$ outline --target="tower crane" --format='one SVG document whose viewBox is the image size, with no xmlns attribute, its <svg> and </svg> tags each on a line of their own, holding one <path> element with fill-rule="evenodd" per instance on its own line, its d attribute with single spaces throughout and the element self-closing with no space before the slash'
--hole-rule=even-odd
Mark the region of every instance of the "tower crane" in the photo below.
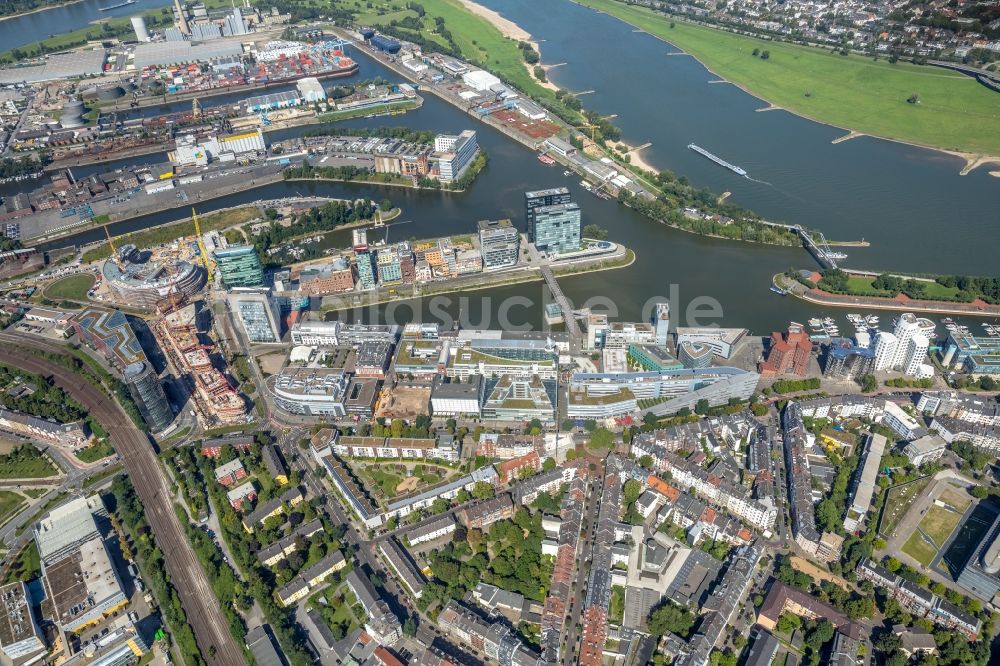
<svg viewBox="0 0 1000 666">
<path fill-rule="evenodd" d="M 103 229 L 106 235 L 111 251 L 111 256 L 113 261 L 120 267 L 121 265 L 121 261 L 119 257 L 107 224 L 103 224 Z"/>
<path fill-rule="evenodd" d="M 196 211 L 192 206 L 192 217 L 196 236 L 196 240 L 203 265 L 206 271 L 208 279 L 211 280 L 212 272 L 207 253 L 203 240 L 198 216 Z"/>
</svg>

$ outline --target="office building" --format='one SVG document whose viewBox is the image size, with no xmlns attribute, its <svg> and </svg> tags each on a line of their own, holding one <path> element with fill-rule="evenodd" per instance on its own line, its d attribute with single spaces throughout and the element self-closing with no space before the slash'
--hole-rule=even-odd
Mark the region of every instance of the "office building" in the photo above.
<svg viewBox="0 0 1000 666">
<path fill-rule="evenodd" d="M 0 664 L 29 664 L 46 651 L 44 637 L 33 610 L 30 594 L 26 585 L 20 581 L 0 586 Z"/>
<path fill-rule="evenodd" d="M 243 293 L 236 295 L 230 295 L 228 299 L 230 307 L 241 324 L 250 343 L 276 343 L 281 341 L 280 316 L 272 298 L 266 294 L 250 293 Z"/>
<path fill-rule="evenodd" d="M 823 367 L 823 373 L 825 377 L 844 379 L 858 379 L 874 371 L 876 352 L 871 346 L 861 346 L 847 339 L 837 338 L 832 341 L 826 350 Z"/>
<path fill-rule="evenodd" d="M 15 434 L 20 436 L 64 446 L 76 447 L 86 443 L 87 437 L 80 421 L 64 424 L 5 409 L 0 406 L 0 430 Z"/>
<path fill-rule="evenodd" d="M 923 337 L 921 328 L 917 317 L 911 313 L 901 313 L 895 321 L 893 333 L 896 339 L 896 345 L 894 349 L 890 369 L 904 369 L 908 358 L 912 350 L 909 342 L 916 336 Z M 926 338 L 924 338 L 924 353 L 927 349 Z"/>
<path fill-rule="evenodd" d="M 874 350 L 874 371 L 880 371 L 891 369 L 898 344 L 896 336 L 892 333 L 883 331 L 878 333 L 875 341 Z"/>
<path fill-rule="evenodd" d="M 461 178 L 479 151 L 475 130 L 464 130 L 458 135 L 438 135 L 435 139 L 435 152 L 437 156 L 439 168 L 439 178 L 441 182 L 450 182 Z"/>
<path fill-rule="evenodd" d="M 533 243 L 538 250 L 550 254 L 560 254 L 578 251 L 581 246 L 581 212 L 578 204 L 572 202 L 535 207 L 532 211 L 532 230 L 534 239 Z"/>
<path fill-rule="evenodd" d="M 355 288 L 354 272 L 346 258 L 341 257 L 329 263 L 304 267 L 298 273 L 299 289 L 303 295 L 314 296 L 321 296 L 329 294 L 351 291 Z"/>
<path fill-rule="evenodd" d="M 677 341 L 678 348 L 685 343 L 695 343 L 708 346 L 713 354 L 727 360 L 748 333 L 748 329 L 707 327 L 705 328 L 677 327 Z"/>
<path fill-rule="evenodd" d="M 478 223 L 480 246 L 482 257 L 482 267 L 487 271 L 515 266 L 518 262 L 520 249 L 520 235 L 509 219 L 489 221 L 485 220 Z"/>
<path fill-rule="evenodd" d="M 941 355 L 942 365 L 948 368 L 961 369 L 971 374 L 979 375 L 983 374 L 996 375 L 1000 374 L 1000 337 L 978 337 L 966 333 L 950 332 Z"/>
<path fill-rule="evenodd" d="M 434 383 L 431 394 L 431 412 L 435 417 L 442 416 L 472 416 L 479 417 L 481 413 L 485 391 L 485 383 L 482 375 L 471 375 L 462 380 L 457 379 L 446 384 L 438 378 Z"/>
<path fill-rule="evenodd" d="M 371 289 L 375 288 L 377 282 L 374 253 L 370 250 L 367 239 L 367 232 L 363 229 L 355 229 L 352 233 L 352 245 L 355 255 L 355 259 L 358 277 L 358 282 L 363 290 Z"/>
<path fill-rule="evenodd" d="M 844 528 L 846 532 L 852 533 L 862 524 L 871 504 L 875 490 L 879 467 L 887 442 L 884 436 L 877 434 L 869 434 L 866 439 L 863 455 L 864 461 L 860 475 L 854 486 L 852 504 L 844 520 Z"/>
<path fill-rule="evenodd" d="M 655 344 L 659 346 L 665 346 L 668 342 L 670 323 L 670 304 L 666 302 L 656 303 L 651 319 L 651 322 L 655 329 Z"/>
<path fill-rule="evenodd" d="M 546 206 L 570 203 L 571 197 L 569 190 L 564 187 L 541 190 L 524 192 L 528 240 L 533 243 L 536 243 L 535 226 L 535 209 Z"/>
<path fill-rule="evenodd" d="M 301 321 L 295 323 L 290 330 L 290 335 L 293 345 L 299 345 L 325 347 L 350 346 L 357 346 L 365 342 L 386 342 L 394 344 L 399 335 L 399 327 L 391 325 L 377 325 L 347 324 L 336 321 Z"/>
<path fill-rule="evenodd" d="M 547 426 L 555 423 L 556 382 L 552 380 L 544 380 L 536 375 L 529 377 L 517 377 L 509 375 L 504 375 L 498 378 L 486 379 L 485 399 L 482 410 L 482 419 L 487 420 L 518 422 L 528 422 L 536 418 Z"/>
<path fill-rule="evenodd" d="M 643 370 L 649 372 L 663 372 L 684 368 L 684 364 L 669 353 L 666 348 L 657 344 L 643 344 L 629 343 L 628 348 L 628 361 L 635 366 L 639 366 Z M 698 367 L 707 367 L 707 364 Z"/>
<path fill-rule="evenodd" d="M 148 360 L 144 360 L 128 365 L 123 371 L 123 378 L 135 403 L 147 426 L 153 432 L 158 432 L 166 428 L 173 421 L 173 414 L 159 377 Z"/>
<path fill-rule="evenodd" d="M 801 325 L 790 325 L 787 333 L 773 332 L 767 352 L 766 359 L 760 363 L 759 368 L 760 374 L 765 377 L 771 377 L 789 374 L 800 376 L 804 376 L 808 373 L 811 354 L 813 346 L 808 333 Z"/>
<path fill-rule="evenodd" d="M 905 375 L 921 378 L 933 376 L 933 368 L 925 363 L 929 346 L 929 342 L 926 336 L 919 332 L 908 338 L 904 357 L 902 363 L 901 368 Z"/>
<path fill-rule="evenodd" d="M 903 452 L 912 464 L 918 467 L 926 463 L 938 460 L 943 456 L 948 442 L 939 434 L 928 434 L 907 443 L 904 448 Z"/>
<path fill-rule="evenodd" d="M 667 399 L 647 409 L 657 416 L 671 415 L 686 407 L 693 410 L 699 400 L 704 399 L 711 405 L 724 405 L 731 399 L 748 400 L 755 390 L 759 378 L 759 374 L 728 367 L 712 367 L 653 372 L 601 373 L 575 373 L 570 381 L 568 410 L 570 418 L 604 418 L 627 414 L 636 411 L 637 399 Z"/>
<path fill-rule="evenodd" d="M 312 416 L 337 417 L 347 416 L 346 402 L 351 377 L 341 370 L 324 368 L 284 368 L 274 379 L 273 389 L 276 405 L 293 414 Z"/>
<path fill-rule="evenodd" d="M 229 289 L 244 287 L 260 287 L 264 285 L 264 276 L 263 269 L 255 248 L 248 245 L 232 245 L 225 248 L 219 248 L 213 251 L 213 256 L 215 260 L 224 286 Z"/>
</svg>

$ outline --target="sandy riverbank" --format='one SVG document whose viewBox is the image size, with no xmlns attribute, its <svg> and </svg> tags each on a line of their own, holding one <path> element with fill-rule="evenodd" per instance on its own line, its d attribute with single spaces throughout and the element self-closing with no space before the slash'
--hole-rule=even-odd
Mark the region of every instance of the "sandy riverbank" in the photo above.
<svg viewBox="0 0 1000 666">
<path fill-rule="evenodd" d="M 652 145 L 650 142 L 637 147 L 625 143 L 620 141 L 616 143 L 608 143 L 614 151 L 620 147 L 624 149 L 630 160 L 630 164 L 638 167 L 646 171 L 650 171 L 656 173 L 660 173 L 659 169 L 643 159 L 642 154 L 644 150 Z"/>
<path fill-rule="evenodd" d="M 37 13 L 39 13 L 53 9 L 70 5 L 77 4 L 84 0 L 69 0 L 69 1 L 57 4 L 40 7 L 27 11 L 0 17 L 0 22 L 13 19 L 18 18 Z"/>
<path fill-rule="evenodd" d="M 515 23 L 505 18 L 497 12 L 470 0 L 460 0 L 464 7 L 474 14 L 486 20 L 501 32 L 504 37 L 518 41 L 529 43 L 536 52 L 541 53 L 538 42 L 533 39 L 532 35 Z M 540 81 L 535 78 L 532 65 L 524 63 L 525 68 L 528 73 L 539 85 L 553 91 L 560 89 L 550 81 Z"/>
</svg>

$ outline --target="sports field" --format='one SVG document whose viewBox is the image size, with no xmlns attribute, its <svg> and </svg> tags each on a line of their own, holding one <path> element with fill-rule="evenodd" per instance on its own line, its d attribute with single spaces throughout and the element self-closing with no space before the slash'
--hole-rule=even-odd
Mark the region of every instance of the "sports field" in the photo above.
<svg viewBox="0 0 1000 666">
<path fill-rule="evenodd" d="M 921 520 L 918 526 L 918 530 L 913 532 L 904 545 L 902 550 L 916 559 L 926 566 L 929 566 L 937 552 L 941 549 L 958 526 L 965 509 L 969 503 L 966 499 L 957 494 L 946 490 L 942 495 L 941 500 L 956 507 L 956 511 L 936 505 L 931 506 Z"/>
<path fill-rule="evenodd" d="M 87 292 L 93 285 L 95 281 L 95 277 L 91 274 L 87 273 L 82 273 L 58 279 L 53 282 L 44 289 L 44 293 L 46 297 L 54 300 L 61 300 L 66 299 L 80 301 L 88 301 Z"/>
<path fill-rule="evenodd" d="M 932 66 L 921 66 L 856 55 L 842 56 L 823 49 L 762 40 L 684 23 L 646 8 L 622 4 L 614 0 L 575 0 L 579 3 L 608 13 L 671 43 L 698 58 L 708 69 L 772 104 L 819 121 L 866 134 L 945 149 L 1000 156 L 1000 96 L 969 77 Z M 767 61 L 751 55 L 754 48 L 771 52 Z M 914 105 L 906 101 L 915 93 L 920 101 Z"/>
</svg>

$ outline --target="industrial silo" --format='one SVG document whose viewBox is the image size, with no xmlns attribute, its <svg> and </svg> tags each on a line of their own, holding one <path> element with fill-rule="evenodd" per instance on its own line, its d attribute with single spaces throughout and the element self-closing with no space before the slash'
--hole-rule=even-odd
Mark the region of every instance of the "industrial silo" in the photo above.
<svg viewBox="0 0 1000 666">
<path fill-rule="evenodd" d="M 143 16 L 134 16 L 130 18 L 136 37 L 139 42 L 151 42 Z"/>
</svg>

